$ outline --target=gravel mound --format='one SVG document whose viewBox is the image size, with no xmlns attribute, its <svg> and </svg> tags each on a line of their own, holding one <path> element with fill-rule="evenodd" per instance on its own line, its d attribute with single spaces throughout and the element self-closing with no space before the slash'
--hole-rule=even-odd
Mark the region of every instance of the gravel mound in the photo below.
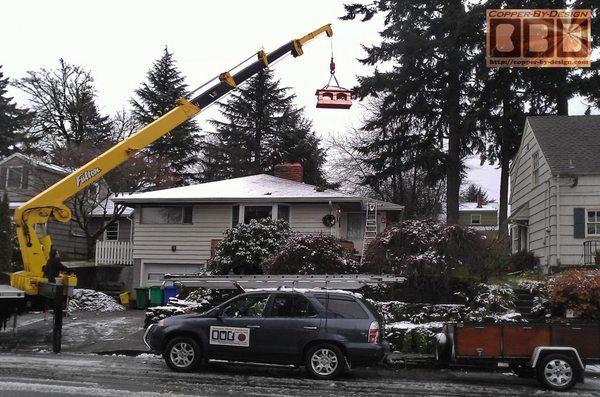
<svg viewBox="0 0 600 397">
<path fill-rule="evenodd" d="M 121 305 L 112 297 L 104 293 L 88 289 L 75 289 L 73 296 L 70 300 L 68 306 L 68 311 L 97 311 L 101 312 L 124 311 L 125 307 Z"/>
</svg>

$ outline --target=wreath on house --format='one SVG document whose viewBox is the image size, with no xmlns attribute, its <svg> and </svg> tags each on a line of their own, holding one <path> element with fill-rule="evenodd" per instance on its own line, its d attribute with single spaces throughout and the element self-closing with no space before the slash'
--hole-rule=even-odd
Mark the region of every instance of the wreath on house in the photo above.
<svg viewBox="0 0 600 397">
<path fill-rule="evenodd" d="M 336 223 L 336 218 L 334 215 L 330 214 L 326 215 L 322 218 L 322 220 L 323 224 L 328 227 L 333 227 Z"/>
</svg>

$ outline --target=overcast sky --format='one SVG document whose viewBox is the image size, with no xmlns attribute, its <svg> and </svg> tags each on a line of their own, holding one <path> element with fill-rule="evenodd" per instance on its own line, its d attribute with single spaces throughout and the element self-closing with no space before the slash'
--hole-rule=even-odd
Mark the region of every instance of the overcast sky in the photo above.
<svg viewBox="0 0 600 397">
<path fill-rule="evenodd" d="M 140 85 L 153 61 L 160 57 L 165 44 L 172 51 L 190 87 L 195 87 L 235 65 L 261 48 L 271 51 L 287 41 L 301 36 L 326 23 L 332 23 L 334 32 L 333 43 L 339 82 L 350 88 L 356 83 L 356 76 L 370 72 L 356 60 L 364 56 L 361 45 L 377 42 L 380 22 L 339 21 L 343 13 L 343 0 L 306 0 L 299 2 L 268 0 L 192 1 L 120 0 L 87 1 L 63 0 L 3 1 L 0 28 L 0 60 L 5 74 L 11 78 L 22 78 L 28 70 L 57 67 L 60 57 L 71 63 L 80 64 L 91 70 L 94 77 L 101 110 L 108 115 L 127 107 L 134 90 Z M 275 65 L 276 75 L 297 94 L 297 104 L 306 108 L 307 114 L 314 122 L 315 130 L 322 136 L 342 134 L 350 128 L 359 126 L 363 110 L 356 104 L 348 111 L 315 109 L 315 90 L 326 84 L 329 74 L 330 40 L 323 35 L 306 46 L 304 56 L 295 59 L 290 56 Z M 499 171 L 489 166 L 479 167 L 479 162 L 475 159 L 468 162 L 470 167 L 469 180 L 484 186 L 493 198 L 498 198 Z M 206 120 L 215 116 L 215 107 L 195 118 L 202 127 L 208 128 Z M 586 108 L 574 100 L 572 113 L 582 113 Z M 11 90 L 19 103 L 25 103 L 26 98 L 15 90 Z"/>
</svg>

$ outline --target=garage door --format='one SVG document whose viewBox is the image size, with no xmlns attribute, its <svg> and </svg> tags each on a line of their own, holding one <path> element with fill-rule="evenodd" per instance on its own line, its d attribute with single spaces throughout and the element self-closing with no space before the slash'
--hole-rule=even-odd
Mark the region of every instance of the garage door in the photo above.
<svg viewBox="0 0 600 397">
<path fill-rule="evenodd" d="M 164 274 L 168 273 L 173 274 L 190 274 L 202 272 L 205 270 L 205 266 L 201 265 L 175 264 L 153 263 L 144 263 L 142 284 L 146 286 L 160 285 L 164 279 Z"/>
</svg>

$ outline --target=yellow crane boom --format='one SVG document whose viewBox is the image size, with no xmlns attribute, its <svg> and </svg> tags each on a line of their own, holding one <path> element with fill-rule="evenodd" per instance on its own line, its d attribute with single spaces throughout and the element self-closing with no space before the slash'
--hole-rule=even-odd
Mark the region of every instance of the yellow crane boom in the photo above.
<svg viewBox="0 0 600 397">
<path fill-rule="evenodd" d="M 50 221 L 69 222 L 71 218 L 71 211 L 65 204 L 66 200 L 100 179 L 107 173 L 126 161 L 136 153 L 183 123 L 192 118 L 205 108 L 276 60 L 290 53 L 295 57 L 303 54 L 302 45 L 324 32 L 331 38 L 333 32 L 329 23 L 300 38 L 287 43 L 268 54 L 263 51 L 258 52 L 256 61 L 232 75 L 228 71 L 219 75 L 219 81 L 205 91 L 190 99 L 179 99 L 173 109 L 114 146 L 17 208 L 14 213 L 17 234 L 25 270 L 11 274 L 10 282 L 13 287 L 23 290 L 27 295 L 38 295 L 38 284 L 49 281 L 43 275 L 42 268 L 48 260 L 51 246 L 51 239 L 48 234 L 38 235 L 35 225 L 43 225 Z M 76 277 L 71 275 L 63 278 L 63 283 L 70 286 L 76 285 Z"/>
</svg>

